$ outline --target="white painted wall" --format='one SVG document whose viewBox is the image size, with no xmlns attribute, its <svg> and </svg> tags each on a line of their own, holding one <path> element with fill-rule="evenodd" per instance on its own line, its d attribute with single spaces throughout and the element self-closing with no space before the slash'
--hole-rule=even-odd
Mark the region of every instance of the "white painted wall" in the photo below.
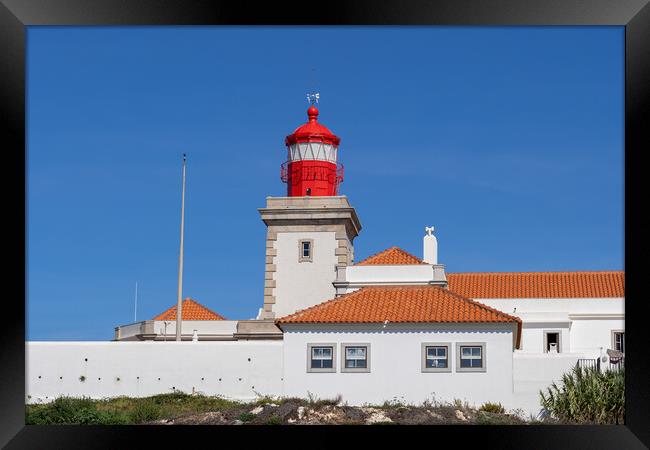
<svg viewBox="0 0 650 450">
<path fill-rule="evenodd" d="M 546 389 L 554 382 L 560 381 L 564 373 L 570 372 L 581 355 L 568 353 L 550 354 L 534 354 L 516 351 L 513 356 L 513 369 L 514 391 L 513 404 L 522 409 L 528 414 L 538 415 L 541 410 L 539 391 L 543 390 L 546 394 Z"/>
<path fill-rule="evenodd" d="M 282 317 L 297 311 L 334 298 L 336 292 L 333 285 L 336 275 L 335 267 L 338 259 L 335 253 L 337 242 L 335 238 L 335 232 L 278 232 L 275 246 L 277 253 L 275 259 L 276 271 L 274 277 L 276 284 L 274 292 L 276 303 L 274 307 L 276 317 Z M 299 242 L 303 239 L 313 239 L 313 255 L 312 262 L 299 262 Z"/>
<path fill-rule="evenodd" d="M 596 358 L 608 348 L 612 347 L 611 338 L 612 330 L 624 330 L 624 298 L 567 298 L 565 299 L 474 299 L 477 301 L 500 310 L 506 313 L 520 317 L 523 323 L 522 340 L 522 352 L 541 352 L 543 347 L 543 330 L 561 329 L 562 335 L 563 352 L 580 353 L 582 358 Z M 589 318 L 580 317 L 582 314 Z"/>
<path fill-rule="evenodd" d="M 347 282 L 354 283 L 375 283 L 379 284 L 394 283 L 412 283 L 425 284 L 433 280 L 433 265 L 384 265 L 350 266 L 346 267 L 346 271 L 345 278 Z"/>
<path fill-rule="evenodd" d="M 207 321 L 196 321 L 198 320 L 188 321 L 186 320 L 181 322 L 181 331 L 184 336 L 186 334 L 191 335 L 196 329 L 200 339 L 200 335 L 225 336 L 223 337 L 231 336 L 236 333 L 238 320 L 221 320 L 217 321 L 213 320 Z M 167 328 L 166 326 L 167 337 L 174 336 L 175 339 L 176 329 L 175 331 L 176 321 L 167 321 Z M 163 335 L 165 330 L 164 321 L 154 321 L 154 331 L 156 334 Z"/>
<path fill-rule="evenodd" d="M 613 348 L 611 337 L 612 330 L 624 330 L 624 320 L 618 319 L 609 320 L 589 319 L 582 319 L 578 320 L 574 319 L 572 322 L 571 333 L 571 344 L 573 351 L 583 353 L 589 358 L 595 358 L 606 352 L 607 348 Z"/>
<path fill-rule="evenodd" d="M 173 388 L 189 393 L 194 389 L 207 395 L 220 395 L 230 398 L 246 400 L 255 398 L 255 393 L 281 395 L 283 390 L 282 359 L 282 341 L 219 341 L 211 342 L 26 342 L 26 395 L 31 396 L 26 402 L 50 401 L 55 397 L 63 395 L 99 398 L 125 395 L 137 397 L 173 392 Z M 78 380 L 81 375 L 86 377 L 85 381 Z"/>
<path fill-rule="evenodd" d="M 349 404 L 380 403 L 394 398 L 419 404 L 433 396 L 440 401 L 459 399 L 478 405 L 488 401 L 500 402 L 507 407 L 513 407 L 513 329 L 511 324 L 390 324 L 383 330 L 381 324 L 355 325 L 332 325 L 328 327 L 308 327 L 297 325 L 284 325 L 284 362 L 285 394 L 291 396 L 306 397 L 309 392 L 321 398 L 330 398 L 340 394 Z M 421 371 L 421 346 L 422 342 L 447 342 L 452 344 L 450 358 L 452 371 L 448 373 L 429 373 Z M 457 342 L 486 342 L 486 372 L 456 372 L 456 359 L 455 346 Z M 307 343 L 337 343 L 337 373 L 307 373 Z M 340 371 L 341 343 L 370 343 L 370 373 L 346 373 Z"/>
</svg>

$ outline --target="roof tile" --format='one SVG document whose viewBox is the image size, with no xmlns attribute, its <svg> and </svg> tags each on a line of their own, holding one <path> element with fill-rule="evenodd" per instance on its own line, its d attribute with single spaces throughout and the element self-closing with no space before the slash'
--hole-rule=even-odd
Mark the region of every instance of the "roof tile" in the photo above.
<svg viewBox="0 0 650 450">
<path fill-rule="evenodd" d="M 409 265 L 426 264 L 424 261 L 398 247 L 394 246 L 369 257 L 355 264 L 356 266 L 371 265 Z"/>
<path fill-rule="evenodd" d="M 483 273 L 448 273 L 447 277 L 449 290 L 469 298 L 600 298 L 625 297 L 624 271 L 594 271 L 592 272 L 505 272 Z"/>
<path fill-rule="evenodd" d="M 192 299 L 186 298 L 182 303 L 182 312 L 181 310 L 182 320 L 226 320 L 224 317 L 216 313 Z M 171 321 L 176 320 L 176 304 L 162 313 L 154 317 L 152 320 L 165 321 Z"/>
</svg>

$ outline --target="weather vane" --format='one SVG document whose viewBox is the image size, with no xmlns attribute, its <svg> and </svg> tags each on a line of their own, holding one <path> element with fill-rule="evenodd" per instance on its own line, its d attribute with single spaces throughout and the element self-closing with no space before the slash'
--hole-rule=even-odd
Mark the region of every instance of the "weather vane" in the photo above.
<svg viewBox="0 0 650 450">
<path fill-rule="evenodd" d="M 317 104 L 319 99 L 320 95 L 317 91 L 316 93 L 308 93 L 307 95 L 307 99 L 310 104 Z"/>
<path fill-rule="evenodd" d="M 429 237 L 430 236 L 431 236 L 434 230 L 434 227 L 432 226 L 430 227 L 425 227 L 425 231 Z"/>
</svg>

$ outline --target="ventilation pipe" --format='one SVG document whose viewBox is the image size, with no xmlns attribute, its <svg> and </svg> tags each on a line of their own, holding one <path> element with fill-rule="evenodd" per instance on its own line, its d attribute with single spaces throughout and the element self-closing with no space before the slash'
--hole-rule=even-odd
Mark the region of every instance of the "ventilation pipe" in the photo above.
<svg viewBox="0 0 650 450">
<path fill-rule="evenodd" d="M 428 264 L 438 264 L 437 249 L 437 240 L 435 236 L 433 236 L 434 227 L 432 226 L 430 227 L 425 227 L 426 234 L 423 239 L 423 261 Z"/>
</svg>

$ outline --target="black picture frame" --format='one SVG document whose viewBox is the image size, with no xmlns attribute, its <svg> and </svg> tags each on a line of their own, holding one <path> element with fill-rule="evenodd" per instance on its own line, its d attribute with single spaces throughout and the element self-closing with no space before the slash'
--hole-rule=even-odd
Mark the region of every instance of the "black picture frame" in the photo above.
<svg viewBox="0 0 650 450">
<path fill-rule="evenodd" d="M 4 264 L 12 271 L 5 279 L 13 294 L 4 298 L 5 319 L 2 326 L 2 362 L 0 366 L 0 444 L 10 448 L 80 448 L 135 448 L 137 439 L 144 438 L 147 446 L 171 445 L 173 438 L 180 438 L 188 446 L 204 438 L 209 445 L 253 445 L 252 438 L 274 445 L 328 446 L 346 443 L 351 439 L 366 443 L 370 437 L 402 445 L 441 436 L 451 439 L 451 446 L 473 444 L 491 448 L 574 448 L 607 449 L 647 448 L 650 444 L 650 408 L 648 356 L 643 347 L 643 332 L 648 300 L 642 297 L 642 264 L 647 242 L 643 232 L 648 220 L 643 218 L 643 185 L 647 184 L 641 160 L 650 131 L 649 87 L 650 83 L 650 7 L 647 0 L 545 0 L 339 1 L 293 3 L 189 0 L 0 0 L 0 89 L 3 148 L 5 197 L 13 202 L 9 214 L 5 213 L 5 239 L 12 249 Z M 115 26 L 124 25 L 272 25 L 524 25 L 547 26 L 572 25 L 616 25 L 625 27 L 625 194 L 626 345 L 626 424 L 617 426 L 457 426 L 415 427 L 275 427 L 274 432 L 288 436 L 271 436 L 269 427 L 173 427 L 25 426 L 25 344 L 26 255 L 25 75 L 26 27 L 52 25 Z M 226 438 L 234 438 L 240 444 L 228 443 Z"/>
</svg>

